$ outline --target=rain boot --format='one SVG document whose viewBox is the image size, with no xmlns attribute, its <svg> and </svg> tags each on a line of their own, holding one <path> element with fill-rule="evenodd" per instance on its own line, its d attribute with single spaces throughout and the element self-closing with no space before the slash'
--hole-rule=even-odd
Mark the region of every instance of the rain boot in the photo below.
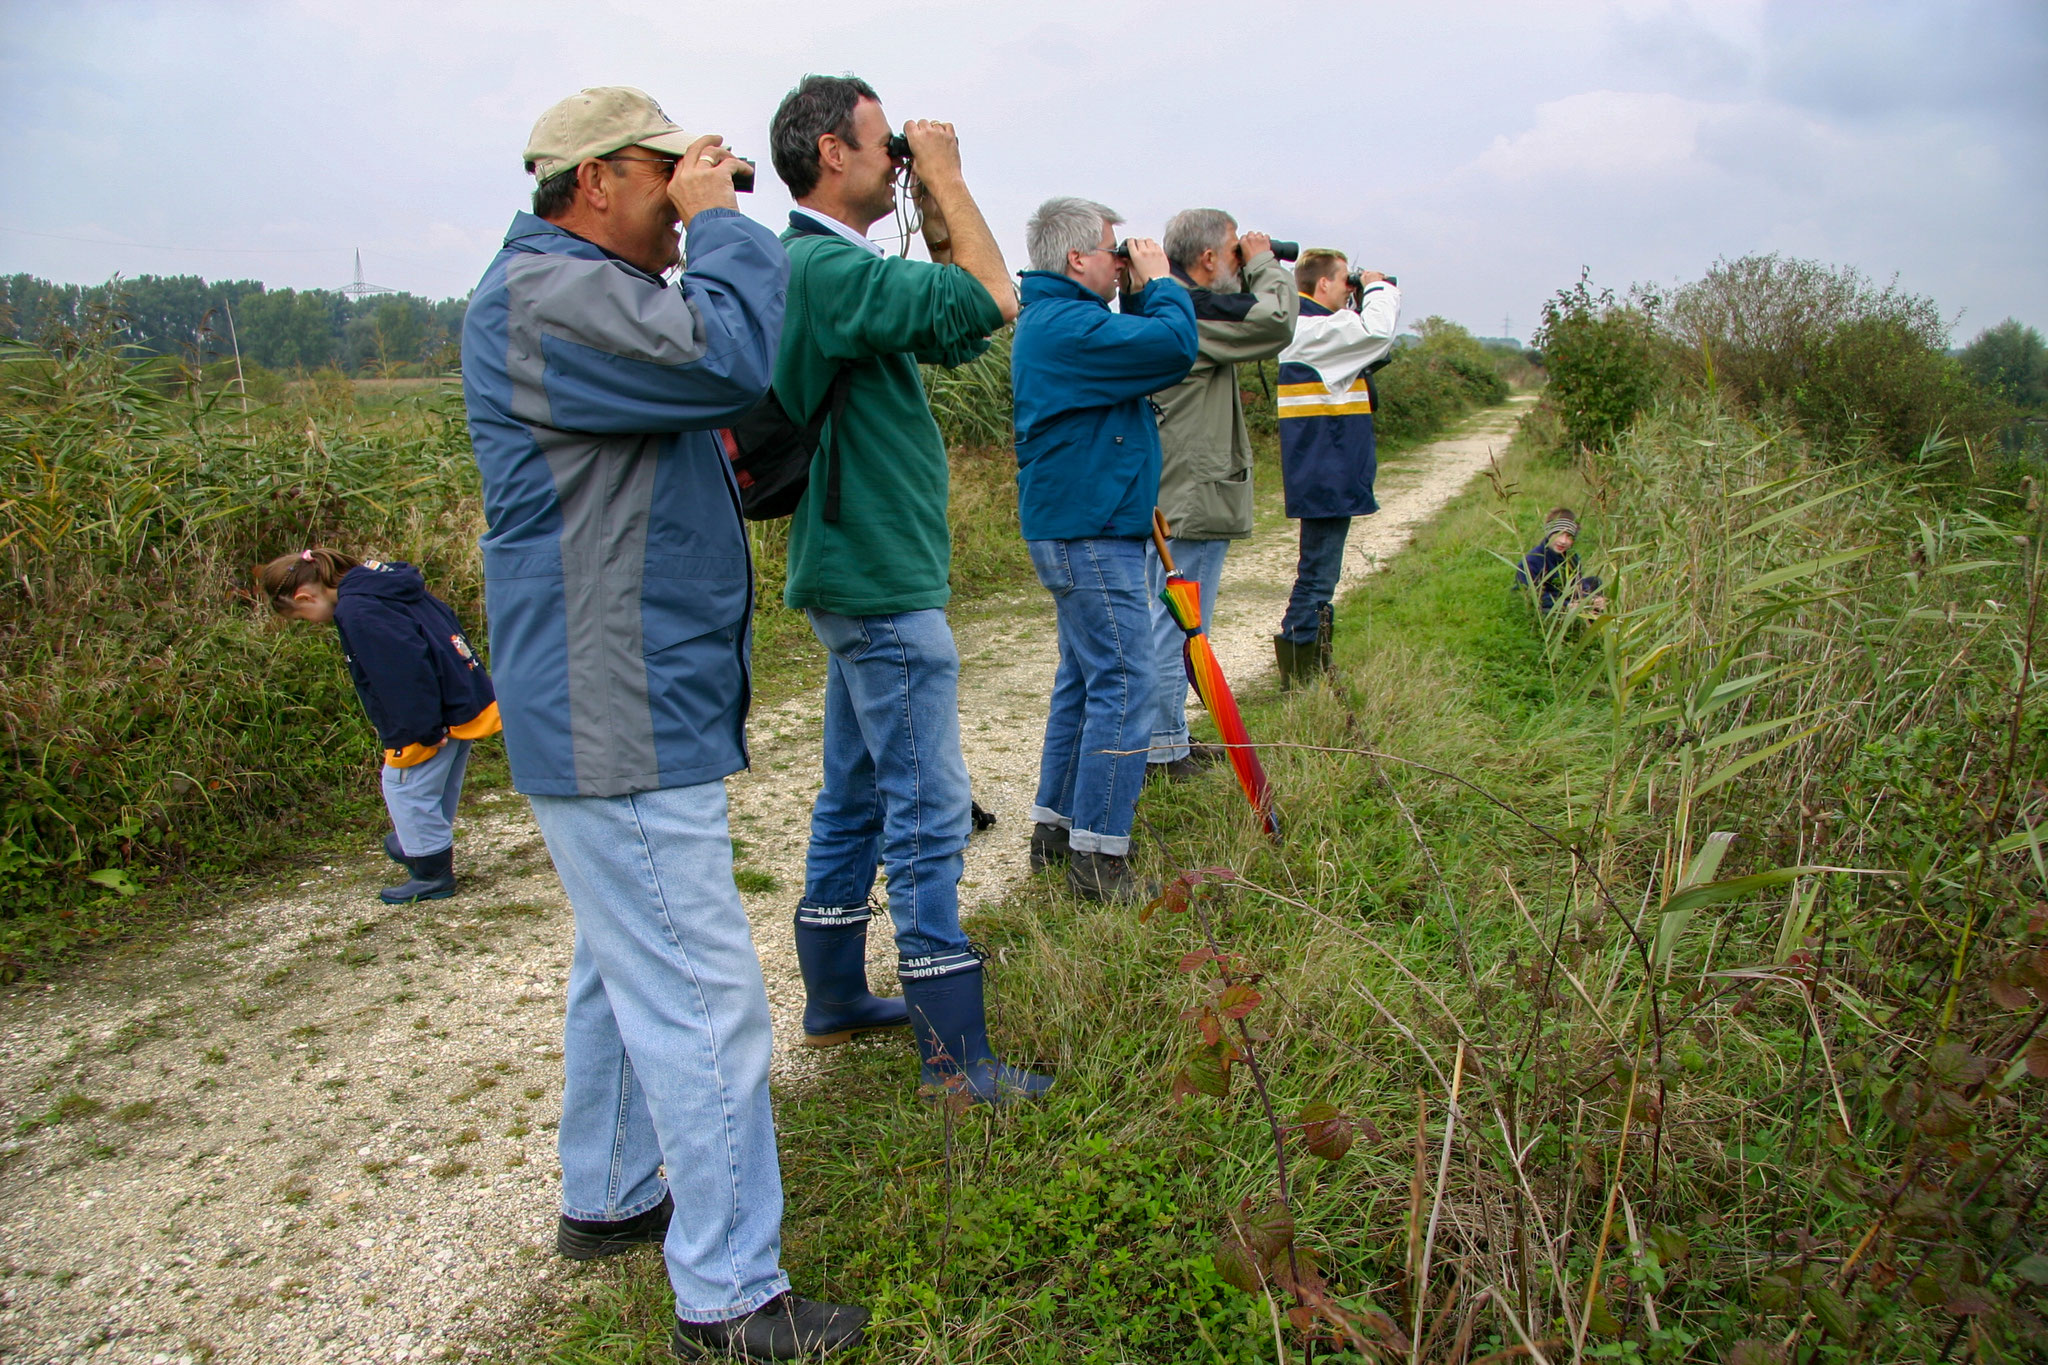
<svg viewBox="0 0 2048 1365">
<path fill-rule="evenodd" d="M 402 849 L 396 831 L 386 833 L 383 842 L 383 848 L 389 858 L 410 871 L 409 861 Z"/>
<path fill-rule="evenodd" d="M 1334 609 L 1331 603 L 1323 603 L 1318 610 L 1318 627 L 1315 645 L 1315 670 L 1323 675 L 1329 676 L 1334 674 Z"/>
<path fill-rule="evenodd" d="M 807 994 L 803 1018 L 804 1044 L 815 1048 L 849 1043 L 858 1033 L 906 1026 L 910 1020 L 904 1000 L 880 998 L 870 992 L 865 965 L 868 920 L 825 926 L 804 923 L 804 910 L 798 909 L 795 927 L 795 947 Z"/>
<path fill-rule="evenodd" d="M 412 875 L 410 880 L 398 886 L 381 889 L 379 899 L 388 904 L 401 904 L 452 897 L 456 889 L 456 879 L 453 872 L 453 845 L 438 852 L 417 857 L 408 857 L 404 861 Z"/>
<path fill-rule="evenodd" d="M 946 1087 L 950 1076 L 964 1077 L 963 1092 L 977 1102 L 999 1106 L 1019 1100 L 1040 1098 L 1052 1085 L 1053 1079 L 1004 1063 L 995 1057 L 987 1041 L 982 967 L 933 978 L 904 979 L 903 985 L 921 1061 L 920 1084 L 931 1087 Z"/>
<path fill-rule="evenodd" d="M 1274 636 L 1274 645 L 1281 686 L 1284 691 L 1304 685 L 1313 679 L 1316 644 L 1312 643 L 1298 643 L 1283 636 Z"/>
</svg>

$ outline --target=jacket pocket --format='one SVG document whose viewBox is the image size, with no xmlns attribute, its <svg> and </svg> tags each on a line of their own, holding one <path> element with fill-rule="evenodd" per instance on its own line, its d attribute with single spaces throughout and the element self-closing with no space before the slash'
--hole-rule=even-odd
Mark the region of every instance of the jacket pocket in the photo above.
<svg viewBox="0 0 2048 1365">
<path fill-rule="evenodd" d="M 748 605 L 748 579 L 743 568 L 737 574 L 697 575 L 685 577 L 647 576 L 641 585 L 642 655 L 652 656 L 677 644 L 717 632 L 730 641 L 744 628 Z"/>
</svg>

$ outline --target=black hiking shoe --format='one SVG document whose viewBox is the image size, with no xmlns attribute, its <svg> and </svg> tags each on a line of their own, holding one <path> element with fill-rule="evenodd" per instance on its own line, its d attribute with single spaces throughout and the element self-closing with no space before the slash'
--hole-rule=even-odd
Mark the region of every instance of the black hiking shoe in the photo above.
<svg viewBox="0 0 2048 1365">
<path fill-rule="evenodd" d="M 1030 841 L 1029 864 L 1032 871 L 1040 871 L 1066 863 L 1070 856 L 1070 831 L 1064 826 L 1040 822 L 1034 825 Z"/>
<path fill-rule="evenodd" d="M 1074 852 L 1067 870 L 1068 885 L 1077 896 L 1090 901 L 1135 903 L 1147 898 L 1142 887 L 1130 869 L 1127 857 L 1097 852 Z"/>
<path fill-rule="evenodd" d="M 563 1216 L 558 1219 L 556 1250 L 565 1257 L 577 1261 L 587 1261 L 622 1253 L 641 1245 L 660 1244 L 665 1238 L 674 1208 L 672 1196 L 666 1194 L 660 1204 L 633 1217 L 615 1221 L 576 1220 Z"/>
<path fill-rule="evenodd" d="M 694 1361 L 713 1359 L 786 1360 L 822 1356 L 861 1344 L 870 1314 L 865 1308 L 807 1300 L 787 1291 L 748 1315 L 711 1323 L 694 1323 L 677 1320 L 672 1336 L 672 1347 L 679 1360 Z"/>
<path fill-rule="evenodd" d="M 1225 761 L 1228 752 L 1223 745 L 1196 743 L 1191 745 L 1188 756 L 1162 764 L 1148 764 L 1148 776 L 1157 776 L 1170 781 L 1187 780 Z"/>
</svg>

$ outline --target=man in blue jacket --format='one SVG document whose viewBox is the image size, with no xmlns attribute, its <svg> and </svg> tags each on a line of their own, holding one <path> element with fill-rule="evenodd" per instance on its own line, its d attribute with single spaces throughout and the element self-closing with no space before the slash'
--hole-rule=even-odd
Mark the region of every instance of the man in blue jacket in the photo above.
<svg viewBox="0 0 2048 1365">
<path fill-rule="evenodd" d="M 472 299 L 462 335 L 465 397 L 490 531 L 481 539 L 494 665 L 514 786 L 527 795 L 576 916 L 564 1043 L 565 1088 L 558 1143 L 564 1180 L 557 1249 L 583 1260 L 661 1241 L 677 1305 L 673 1344 L 683 1357 L 791 1359 L 858 1343 L 865 1311 L 798 1299 L 778 1263 L 782 1201 L 768 1085 L 771 1039 L 765 987 L 733 878 L 723 778 L 744 767 L 752 572 L 731 469 L 715 434 L 767 391 L 780 338 L 789 265 L 773 234 L 738 214 L 731 180 L 739 164 L 715 137 L 689 138 L 642 91 L 606 86 L 562 101 L 539 120 L 525 162 L 538 181 L 533 214 L 519 213 Z M 689 269 L 665 284 L 686 227 Z"/>
<path fill-rule="evenodd" d="M 1134 238 L 1119 259 L 1112 228 L 1123 219 L 1099 203 L 1063 196 L 1044 202 L 1026 225 L 1031 269 L 1023 273 L 1023 302 L 1011 357 L 1021 528 L 1038 577 L 1055 599 L 1059 654 L 1032 817 L 1031 863 L 1040 869 L 1065 859 L 1069 886 L 1087 900 L 1136 899 L 1139 886 L 1128 868 L 1131 830 L 1154 719 L 1156 681 L 1145 554 L 1160 483 L 1161 447 L 1149 395 L 1183 380 L 1199 352 L 1193 305 L 1156 241 Z M 1125 313 L 1108 310 L 1122 273 L 1129 276 Z"/>
</svg>

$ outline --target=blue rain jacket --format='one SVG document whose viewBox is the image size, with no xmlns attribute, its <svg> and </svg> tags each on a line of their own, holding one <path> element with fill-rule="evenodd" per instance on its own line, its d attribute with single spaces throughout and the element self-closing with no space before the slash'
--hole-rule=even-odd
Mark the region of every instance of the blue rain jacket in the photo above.
<svg viewBox="0 0 2048 1365">
<path fill-rule="evenodd" d="M 1102 299 L 1067 275 L 1027 270 L 1022 277 L 1022 307 L 1012 347 L 1011 364 L 1021 529 L 1026 540 L 1148 536 L 1160 482 L 1161 451 L 1156 418 L 1148 396 L 1184 380 L 1196 360 L 1199 341 L 1189 291 L 1172 279 L 1153 280 L 1125 305 L 1134 312 L 1113 313 Z"/>
<path fill-rule="evenodd" d="M 492 658 L 514 784 L 523 794 L 607 797 L 716 780 L 744 767 L 752 566 L 733 477 L 717 431 L 759 400 L 769 385 L 780 339 L 788 272 L 785 250 L 769 230 L 731 210 L 711 208 L 690 221 L 685 243 L 688 264 L 676 287 L 531 214 L 519 213 L 468 306 L 461 347 L 465 397 L 489 530 L 481 539 Z"/>
<path fill-rule="evenodd" d="M 406 563 L 369 561 L 347 571 L 339 582 L 333 619 L 353 684 L 388 756 L 437 744 L 453 728 L 467 725 L 489 710 L 495 697 L 491 678 L 476 657 L 453 610 L 427 590 L 419 570 Z"/>
</svg>

